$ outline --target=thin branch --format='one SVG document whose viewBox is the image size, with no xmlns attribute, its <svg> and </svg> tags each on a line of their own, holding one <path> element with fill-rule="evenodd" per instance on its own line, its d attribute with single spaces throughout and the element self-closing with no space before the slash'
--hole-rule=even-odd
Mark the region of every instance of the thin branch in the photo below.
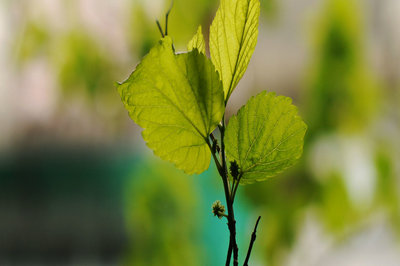
<svg viewBox="0 0 400 266">
<path fill-rule="evenodd" d="M 258 224 L 261 218 L 261 216 L 259 216 L 255 225 L 254 231 L 253 232 L 251 236 L 251 239 L 249 247 L 246 258 L 244 262 L 243 266 L 248 266 L 248 263 L 252 249 L 254 243 L 256 239 L 256 232 Z"/>
<path fill-rule="evenodd" d="M 159 21 L 157 19 L 156 22 L 158 28 L 160 32 L 162 37 L 164 38 L 165 36 L 163 30 L 162 32 L 162 28 Z"/>
<path fill-rule="evenodd" d="M 169 15 L 172 9 L 174 1 L 173 2 L 172 0 L 171 5 L 167 12 L 165 16 L 165 36 L 169 35 L 168 34 L 168 21 Z"/>
<path fill-rule="evenodd" d="M 234 200 L 234 195 L 235 185 L 236 183 L 234 178 L 232 178 L 231 194 L 230 192 L 231 195 L 231 199 L 233 203 Z"/>
<path fill-rule="evenodd" d="M 212 145 L 207 137 L 206 139 L 205 139 L 208 146 L 210 150 L 212 155 L 218 171 L 221 177 L 222 175 L 223 177 L 223 169 L 217 157 L 216 156 L 214 151 L 213 150 Z"/>
<path fill-rule="evenodd" d="M 232 199 L 232 203 L 234 202 L 237 190 L 240 183 L 241 178 L 242 176 L 242 172 L 237 179 L 237 181 L 234 188 L 233 193 L 231 195 Z"/>
</svg>

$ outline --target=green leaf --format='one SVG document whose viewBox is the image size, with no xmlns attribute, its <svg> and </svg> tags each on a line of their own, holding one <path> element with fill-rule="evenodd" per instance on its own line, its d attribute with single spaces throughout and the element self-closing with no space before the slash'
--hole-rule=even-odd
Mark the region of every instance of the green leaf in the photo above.
<svg viewBox="0 0 400 266">
<path fill-rule="evenodd" d="M 163 159 L 174 163 L 177 168 L 184 170 L 187 174 L 200 173 L 209 167 L 211 155 L 206 139 L 219 123 L 224 112 L 223 93 L 222 85 L 210 60 L 196 50 L 191 52 L 177 55 L 173 53 L 172 41 L 169 37 L 165 37 L 154 47 L 150 51 L 127 80 L 117 87 L 121 98 L 132 119 L 144 129 L 142 134 L 147 146 L 153 150 L 155 154 Z"/>
<path fill-rule="evenodd" d="M 242 77 L 246 70 L 253 52 L 255 48 L 257 40 L 260 9 L 260 4 L 259 0 L 221 0 L 220 5 L 210 29 L 210 52 L 212 61 L 220 75 L 223 85 L 226 102 L 232 92 Z"/>
<path fill-rule="evenodd" d="M 194 36 L 189 42 L 187 46 L 189 52 L 195 49 L 196 49 L 201 53 L 205 55 L 206 54 L 205 47 L 205 43 L 203 35 L 201 26 L 199 26 L 197 32 Z"/>
<path fill-rule="evenodd" d="M 251 98 L 246 105 L 242 107 L 236 115 L 231 118 L 227 127 L 225 139 L 227 156 L 230 161 L 236 161 L 240 167 L 241 183 L 251 183 L 264 180 L 277 174 L 289 167 L 293 165 L 302 154 L 304 138 L 307 126 L 297 114 L 297 108 L 291 104 L 291 99 L 283 96 L 275 96 L 275 93 L 269 93 L 263 92 Z"/>
</svg>

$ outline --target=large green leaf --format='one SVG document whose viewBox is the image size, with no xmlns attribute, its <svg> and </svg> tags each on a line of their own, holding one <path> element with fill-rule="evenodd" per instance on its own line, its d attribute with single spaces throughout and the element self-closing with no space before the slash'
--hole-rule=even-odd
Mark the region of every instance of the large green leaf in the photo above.
<svg viewBox="0 0 400 266">
<path fill-rule="evenodd" d="M 191 51 L 195 49 L 196 49 L 201 53 L 205 55 L 206 54 L 205 47 L 205 43 L 203 35 L 201 26 L 199 26 L 197 32 L 194 36 L 189 42 L 187 46 L 188 50 Z"/>
<path fill-rule="evenodd" d="M 154 47 L 150 51 L 127 80 L 117 87 L 122 99 L 132 119 L 144 129 L 142 135 L 148 146 L 157 155 L 163 159 L 174 163 L 177 168 L 184 170 L 187 174 L 200 173 L 209 167 L 211 155 L 206 140 L 209 135 L 215 128 L 221 119 L 224 112 L 223 93 L 222 85 L 211 61 L 204 55 L 195 50 L 191 52 L 177 55 L 173 53 L 172 41 L 169 37 L 165 37 Z"/>
<path fill-rule="evenodd" d="M 226 101 L 247 69 L 251 56 L 254 51 L 256 45 L 258 33 L 258 28 L 260 9 L 260 4 L 259 0 L 221 0 L 220 5 L 210 29 L 210 42 L 209 40 L 211 58 L 217 70 L 220 74 L 224 89 L 225 97 Z"/>
<path fill-rule="evenodd" d="M 291 99 L 283 96 L 275 96 L 275 93 L 270 93 L 262 92 L 249 100 L 247 104 L 240 109 L 237 115 L 231 118 L 227 127 L 225 139 L 227 156 L 230 161 L 236 161 L 240 168 L 241 179 L 241 183 L 251 183 L 264 180 L 275 175 L 294 164 L 301 155 L 303 147 L 303 141 L 307 126 L 297 114 L 297 108 L 291 104 Z"/>
</svg>

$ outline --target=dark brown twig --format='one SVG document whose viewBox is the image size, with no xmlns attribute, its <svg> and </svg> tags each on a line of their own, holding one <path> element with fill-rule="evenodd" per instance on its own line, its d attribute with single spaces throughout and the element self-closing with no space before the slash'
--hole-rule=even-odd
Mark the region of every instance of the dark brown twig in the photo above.
<svg viewBox="0 0 400 266">
<path fill-rule="evenodd" d="M 174 1 L 173 2 L 172 0 L 171 5 L 167 12 L 165 16 L 165 36 L 169 35 L 168 34 L 168 21 L 169 15 L 172 9 Z"/>
<path fill-rule="evenodd" d="M 159 21 L 157 20 L 156 19 L 156 23 L 159 30 L 161 34 L 162 38 L 166 37 L 164 35 L 164 33 L 161 26 Z"/>
<path fill-rule="evenodd" d="M 236 195 L 236 192 L 238 188 L 242 175 L 242 172 L 239 176 L 235 185 L 233 188 L 233 191 L 231 195 L 232 199 L 232 201 L 233 203 Z"/>
<path fill-rule="evenodd" d="M 254 243 L 256 239 L 256 232 L 259 221 L 261 217 L 262 216 L 259 216 L 255 225 L 255 227 L 253 232 L 251 236 L 251 239 L 249 247 L 246 258 L 244 262 L 243 266 L 248 266 L 248 263 L 252 249 Z"/>
</svg>

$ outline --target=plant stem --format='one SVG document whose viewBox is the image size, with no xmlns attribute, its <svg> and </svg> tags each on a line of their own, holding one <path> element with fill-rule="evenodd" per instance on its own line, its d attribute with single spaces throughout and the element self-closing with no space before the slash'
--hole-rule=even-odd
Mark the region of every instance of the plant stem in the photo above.
<svg viewBox="0 0 400 266">
<path fill-rule="evenodd" d="M 240 179 L 230 185 L 228 177 L 228 169 L 226 159 L 224 138 L 225 134 L 225 115 L 224 115 L 221 123 L 219 126 L 221 142 L 220 159 L 219 161 L 216 155 L 217 151 L 211 146 L 214 141 L 214 136 L 210 134 L 211 141 L 207 137 L 206 141 L 210 149 L 217 168 L 223 182 L 225 197 L 228 213 L 227 217 L 228 223 L 228 227 L 230 234 L 229 246 L 227 254 L 226 262 L 226 266 L 230 265 L 231 258 L 233 252 L 233 265 L 238 266 L 238 248 L 236 240 L 236 223 L 234 215 L 233 203 Z"/>
<path fill-rule="evenodd" d="M 230 233 L 230 242 L 227 256 L 227 260 L 226 265 L 229 265 L 232 251 L 233 251 L 233 255 L 234 259 L 233 262 L 234 266 L 238 266 L 238 248 L 236 240 L 236 222 L 234 216 L 233 204 L 233 200 L 230 193 L 230 189 L 228 181 L 228 173 L 226 160 L 224 136 L 225 132 L 225 116 L 223 116 L 222 121 L 222 126 L 220 127 L 221 139 L 221 150 L 222 164 L 223 174 L 222 178 L 224 187 L 226 201 L 228 212 L 228 226 Z"/>
</svg>

